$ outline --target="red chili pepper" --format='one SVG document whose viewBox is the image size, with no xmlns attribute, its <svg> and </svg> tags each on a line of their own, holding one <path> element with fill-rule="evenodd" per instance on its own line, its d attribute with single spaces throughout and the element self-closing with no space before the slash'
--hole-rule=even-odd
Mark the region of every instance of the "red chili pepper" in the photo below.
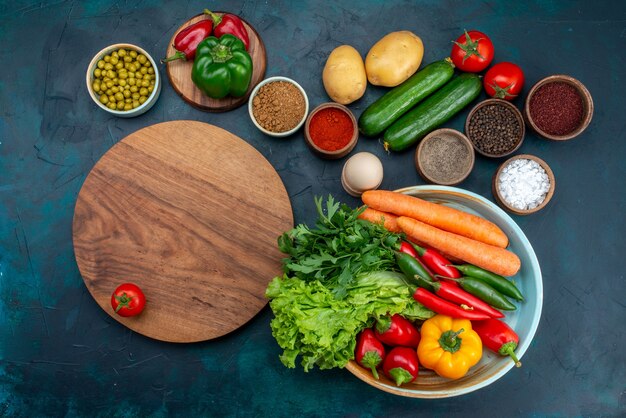
<svg viewBox="0 0 626 418">
<path fill-rule="evenodd" d="M 378 320 L 376 324 L 375 331 L 376 337 L 382 342 L 388 345 L 393 346 L 417 347 L 420 340 L 420 334 L 410 321 L 395 313 L 391 318 L 387 317 L 384 317 Z"/>
<path fill-rule="evenodd" d="M 521 367 L 521 363 L 517 357 L 514 351 L 517 347 L 519 342 L 519 337 L 509 325 L 497 319 L 490 319 L 482 321 L 477 321 L 472 324 L 472 328 L 477 332 L 485 346 L 494 352 L 504 356 L 510 356 L 515 363 L 516 367 Z"/>
<path fill-rule="evenodd" d="M 185 60 L 193 60 L 195 56 L 197 47 L 200 42 L 209 36 L 210 36 L 213 28 L 213 21 L 210 19 L 205 19 L 194 24 L 184 29 L 175 37 L 173 45 L 177 52 L 171 56 L 161 60 L 161 63 L 182 59 Z"/>
<path fill-rule="evenodd" d="M 396 385 L 400 386 L 404 383 L 409 383 L 415 380 L 418 376 L 419 364 L 417 355 L 417 351 L 413 348 L 405 347 L 395 347 L 386 356 L 383 366 L 383 370 L 386 376 L 395 381 Z"/>
<path fill-rule="evenodd" d="M 466 319 L 479 321 L 481 320 L 490 319 L 490 316 L 483 312 L 474 310 L 466 310 L 461 307 L 439 297 L 425 289 L 418 287 L 413 296 L 415 300 L 423 305 L 427 308 L 439 314 L 447 315 L 454 318 Z"/>
<path fill-rule="evenodd" d="M 418 286 L 424 287 L 428 290 L 433 292 L 438 296 L 448 301 L 461 305 L 461 307 L 466 306 L 471 309 L 483 312 L 494 318 L 500 318 L 504 317 L 504 314 L 497 310 L 481 299 L 471 294 L 460 287 L 449 282 L 443 281 L 431 281 L 420 277 L 416 278 Z"/>
<path fill-rule="evenodd" d="M 377 367 L 381 365 L 385 357 L 385 349 L 382 343 L 376 337 L 372 329 L 365 329 L 359 335 L 355 352 L 355 358 L 358 364 L 366 368 L 371 369 L 373 375 L 378 381 L 379 377 Z"/>
<path fill-rule="evenodd" d="M 456 278 L 460 278 L 461 274 L 452 264 L 452 263 L 435 250 L 421 247 L 413 243 L 411 244 L 425 265 L 436 274 L 447 277 Z"/>
<path fill-rule="evenodd" d="M 401 252 L 409 255 L 415 258 L 419 257 L 418 256 L 417 252 L 415 250 L 412 245 L 405 241 L 402 241 L 399 250 Z"/>
<path fill-rule="evenodd" d="M 225 34 L 231 34 L 242 40 L 247 51 L 249 48 L 249 39 L 247 31 L 243 22 L 238 16 L 226 13 L 220 16 L 206 9 L 205 8 L 204 13 L 209 15 L 213 21 L 214 27 L 214 35 L 218 38 Z"/>
</svg>

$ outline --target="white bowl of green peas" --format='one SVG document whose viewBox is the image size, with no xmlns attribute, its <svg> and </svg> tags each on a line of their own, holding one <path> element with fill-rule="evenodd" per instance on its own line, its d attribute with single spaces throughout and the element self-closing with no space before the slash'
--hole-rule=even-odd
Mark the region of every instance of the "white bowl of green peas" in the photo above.
<svg viewBox="0 0 626 418">
<path fill-rule="evenodd" d="M 155 61 L 144 49 L 132 44 L 121 43 L 108 46 L 96 54 L 88 66 L 86 77 L 87 88 L 91 97 L 99 107 L 111 114 L 125 118 L 138 116 L 149 110 L 158 99 L 161 89 L 161 78 Z"/>
</svg>

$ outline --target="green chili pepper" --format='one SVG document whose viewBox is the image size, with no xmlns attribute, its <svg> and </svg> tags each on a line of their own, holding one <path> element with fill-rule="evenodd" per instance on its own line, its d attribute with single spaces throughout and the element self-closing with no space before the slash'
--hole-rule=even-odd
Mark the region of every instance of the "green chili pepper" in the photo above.
<svg viewBox="0 0 626 418">
<path fill-rule="evenodd" d="M 459 279 L 450 279 L 458 282 L 461 287 L 462 288 L 469 293 L 479 298 L 493 307 L 504 310 L 516 310 L 516 306 L 514 305 L 495 289 L 479 279 L 467 276 L 465 276 Z"/>
<path fill-rule="evenodd" d="M 524 297 L 518 288 L 512 282 L 501 276 L 475 266 L 470 264 L 463 265 L 453 265 L 465 275 L 478 279 L 489 285 L 501 293 L 519 301 L 524 301 Z"/>
<path fill-rule="evenodd" d="M 412 281 L 416 286 L 423 287 L 431 291 L 435 290 L 427 283 L 431 283 L 434 280 L 433 277 L 423 264 L 417 259 L 409 254 L 397 251 L 395 254 L 398 266 L 408 279 Z M 421 281 L 417 278 L 423 279 Z"/>
<path fill-rule="evenodd" d="M 240 97 L 246 94 L 251 81 L 253 66 L 252 60 L 241 40 L 231 34 L 224 34 L 219 39 L 211 35 L 198 44 L 191 75 L 192 81 L 203 93 L 212 98 L 219 99 L 227 96 Z"/>
</svg>

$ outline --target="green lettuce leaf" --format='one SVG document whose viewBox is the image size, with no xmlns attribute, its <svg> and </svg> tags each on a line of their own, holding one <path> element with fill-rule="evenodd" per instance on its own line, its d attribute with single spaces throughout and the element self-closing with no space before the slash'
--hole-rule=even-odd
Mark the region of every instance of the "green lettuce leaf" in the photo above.
<svg viewBox="0 0 626 418">
<path fill-rule="evenodd" d="M 400 314 L 410 320 L 422 320 L 431 317 L 433 313 L 415 301 L 408 286 L 404 283 L 403 274 L 385 271 L 367 273 L 354 278 L 345 289 L 345 298 L 337 299 L 332 291 L 318 280 L 306 281 L 297 277 L 275 277 L 266 290 L 266 295 L 270 300 L 270 306 L 275 316 L 271 323 L 272 333 L 279 345 L 284 351 L 280 358 L 284 366 L 294 368 L 299 355 L 305 372 L 317 366 L 321 369 L 343 367 L 353 358 L 358 333 L 365 328 L 372 326 L 377 319 L 387 314 Z"/>
</svg>

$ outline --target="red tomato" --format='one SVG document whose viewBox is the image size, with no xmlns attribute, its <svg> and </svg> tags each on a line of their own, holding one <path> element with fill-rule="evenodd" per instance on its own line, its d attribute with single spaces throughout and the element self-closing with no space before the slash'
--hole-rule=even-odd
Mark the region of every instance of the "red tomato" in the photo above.
<svg viewBox="0 0 626 418">
<path fill-rule="evenodd" d="M 483 33 L 478 31 L 472 30 L 459 37 L 454 43 L 451 54 L 451 58 L 455 66 L 462 71 L 475 73 L 480 72 L 487 68 L 493 59 L 494 55 L 494 48 L 490 39 Z"/>
<path fill-rule="evenodd" d="M 135 316 L 141 313 L 145 307 L 146 299 L 144 294 L 140 288 L 136 285 L 131 283 L 124 283 L 116 288 L 111 297 L 111 304 L 115 312 L 119 315 L 125 317 Z"/>
<path fill-rule="evenodd" d="M 502 62 L 495 65 L 488 70 L 483 80 L 484 88 L 489 96 L 507 100 L 512 100 L 521 92 L 524 82 L 524 75 L 522 70 L 518 65 L 508 62 Z"/>
</svg>

